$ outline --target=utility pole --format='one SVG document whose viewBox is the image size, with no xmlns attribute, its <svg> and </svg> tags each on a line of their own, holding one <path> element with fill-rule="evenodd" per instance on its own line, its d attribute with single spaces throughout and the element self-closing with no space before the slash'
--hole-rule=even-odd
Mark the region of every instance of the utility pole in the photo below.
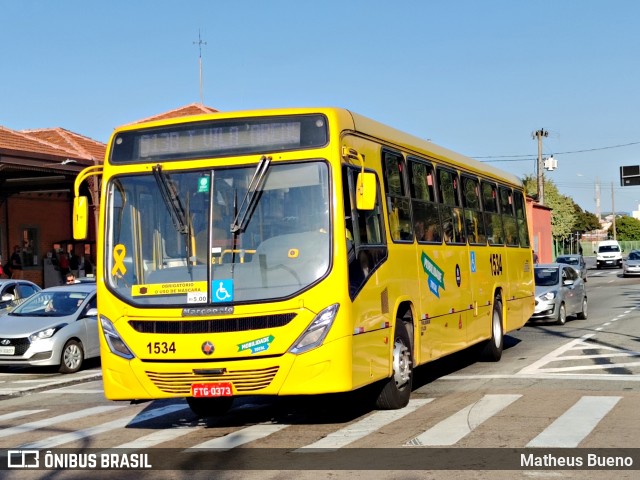
<svg viewBox="0 0 640 480">
<path fill-rule="evenodd" d="M 611 186 L 611 191 L 612 211 L 612 222 L 613 236 L 613 240 L 617 240 L 616 225 L 616 216 L 614 202 L 614 185 L 612 181 Z"/>
<path fill-rule="evenodd" d="M 533 138 L 537 138 L 538 144 L 537 172 L 537 184 L 538 202 L 542 205 L 544 205 L 544 176 L 542 154 L 542 138 L 548 136 L 548 131 L 541 129 L 533 133 Z"/>
<path fill-rule="evenodd" d="M 193 44 L 198 45 L 199 51 L 199 73 L 200 95 L 200 101 L 201 105 L 204 105 L 203 96 L 203 86 L 202 63 L 202 45 L 206 45 L 206 42 L 202 42 L 200 31 L 199 29 L 199 37 L 197 42 L 194 41 Z"/>
<path fill-rule="evenodd" d="M 595 200 L 596 210 L 595 214 L 599 222 L 601 219 L 600 195 L 600 184 L 599 179 L 600 178 L 596 177 L 595 190 Z"/>
</svg>

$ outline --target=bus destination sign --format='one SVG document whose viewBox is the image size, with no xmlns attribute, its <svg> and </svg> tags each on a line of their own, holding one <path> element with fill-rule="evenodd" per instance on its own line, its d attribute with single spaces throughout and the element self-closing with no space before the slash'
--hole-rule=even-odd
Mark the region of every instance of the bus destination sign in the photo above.
<svg viewBox="0 0 640 480">
<path fill-rule="evenodd" d="M 254 118 L 249 120 L 241 119 L 236 120 L 204 121 L 183 125 L 170 126 L 122 132 L 116 136 L 112 148 L 111 163 L 126 163 L 165 160 L 213 157 L 234 154 L 266 153 L 271 151 L 318 147 L 326 144 L 328 137 L 325 117 L 320 115 Z"/>
</svg>

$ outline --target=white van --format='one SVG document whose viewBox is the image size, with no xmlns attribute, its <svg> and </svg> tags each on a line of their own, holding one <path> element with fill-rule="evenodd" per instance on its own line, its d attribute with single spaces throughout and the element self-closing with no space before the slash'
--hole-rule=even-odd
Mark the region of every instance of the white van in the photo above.
<svg viewBox="0 0 640 480">
<path fill-rule="evenodd" d="M 622 268 L 622 250 L 619 244 L 616 240 L 607 240 L 599 242 L 597 248 L 594 252 L 596 255 L 596 260 L 597 268 L 600 269 L 604 267 L 613 267 Z"/>
</svg>

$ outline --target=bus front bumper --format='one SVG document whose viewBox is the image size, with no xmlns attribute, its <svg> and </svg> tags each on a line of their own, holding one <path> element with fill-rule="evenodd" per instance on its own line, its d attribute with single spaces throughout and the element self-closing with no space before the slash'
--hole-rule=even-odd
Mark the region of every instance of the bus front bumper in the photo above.
<svg viewBox="0 0 640 480">
<path fill-rule="evenodd" d="M 205 384 L 231 383 L 234 396 L 265 395 L 300 395 L 345 392 L 353 389 L 351 337 L 344 337 L 299 355 L 287 353 L 278 356 L 252 357 L 239 359 L 202 362 L 186 360 L 168 363 L 162 363 L 137 359 L 127 360 L 102 349 L 102 365 L 105 396 L 111 400 L 139 400 L 184 397 L 192 396 L 192 385 Z"/>
</svg>

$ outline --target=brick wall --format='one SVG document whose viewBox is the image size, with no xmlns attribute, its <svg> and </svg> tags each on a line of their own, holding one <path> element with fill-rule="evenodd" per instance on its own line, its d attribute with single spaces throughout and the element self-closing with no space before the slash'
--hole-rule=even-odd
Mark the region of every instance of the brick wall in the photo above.
<svg viewBox="0 0 640 480">
<path fill-rule="evenodd" d="M 38 265 L 33 267 L 25 267 L 21 276 L 43 287 L 43 259 L 52 248 L 53 243 L 72 238 L 71 214 L 72 204 L 69 194 L 65 193 L 53 193 L 51 194 L 36 194 L 10 197 L 7 201 L 7 206 L 2 213 L 4 227 L 2 256 L 5 261 L 12 252 L 14 245 L 22 245 L 22 233 L 24 228 L 33 228 L 37 230 L 37 247 Z"/>
</svg>

